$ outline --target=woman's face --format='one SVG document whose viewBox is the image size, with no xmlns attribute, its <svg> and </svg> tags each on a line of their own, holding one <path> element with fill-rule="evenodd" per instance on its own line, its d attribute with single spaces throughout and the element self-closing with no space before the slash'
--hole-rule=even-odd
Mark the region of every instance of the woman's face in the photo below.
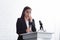
<svg viewBox="0 0 60 40">
<path fill-rule="evenodd" d="M 29 18 L 29 17 L 31 14 L 31 9 L 27 9 L 25 12 L 25 17 Z"/>
</svg>

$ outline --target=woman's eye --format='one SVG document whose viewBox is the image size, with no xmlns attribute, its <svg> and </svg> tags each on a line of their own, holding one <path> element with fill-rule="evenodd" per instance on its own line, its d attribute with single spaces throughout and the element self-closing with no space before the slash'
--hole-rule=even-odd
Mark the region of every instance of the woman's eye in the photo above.
<svg viewBox="0 0 60 40">
<path fill-rule="evenodd" d="M 27 12 L 28 14 L 28 11 Z"/>
<path fill-rule="evenodd" d="M 29 13 L 27 10 L 26 13 Z"/>
</svg>

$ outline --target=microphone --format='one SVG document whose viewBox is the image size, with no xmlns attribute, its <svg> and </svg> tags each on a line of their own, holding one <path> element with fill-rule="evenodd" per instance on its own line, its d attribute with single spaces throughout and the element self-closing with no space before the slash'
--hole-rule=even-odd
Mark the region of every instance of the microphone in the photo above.
<svg viewBox="0 0 60 40">
<path fill-rule="evenodd" d="M 43 25 L 41 21 L 39 19 L 40 29 L 40 30 L 44 30 L 43 27 Z"/>
</svg>

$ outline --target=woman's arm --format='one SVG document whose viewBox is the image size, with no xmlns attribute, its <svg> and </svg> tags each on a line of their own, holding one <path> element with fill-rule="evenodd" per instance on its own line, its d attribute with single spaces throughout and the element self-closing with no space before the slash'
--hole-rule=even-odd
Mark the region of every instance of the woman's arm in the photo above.
<svg viewBox="0 0 60 40">
<path fill-rule="evenodd" d="M 27 31 L 23 28 L 22 27 L 21 19 L 19 17 L 17 20 L 16 26 L 16 30 L 17 34 L 27 33 L 25 32 Z"/>
<path fill-rule="evenodd" d="M 35 22 L 33 18 L 31 23 L 30 21 L 30 24 L 28 24 L 32 26 L 32 31 L 35 32 L 36 30 L 35 26 Z"/>
</svg>

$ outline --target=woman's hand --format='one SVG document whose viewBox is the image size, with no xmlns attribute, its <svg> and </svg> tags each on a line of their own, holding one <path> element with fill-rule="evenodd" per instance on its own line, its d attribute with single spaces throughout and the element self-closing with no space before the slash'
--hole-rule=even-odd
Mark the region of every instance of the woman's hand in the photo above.
<svg viewBox="0 0 60 40">
<path fill-rule="evenodd" d="M 31 23 L 32 21 L 32 19 L 31 14 L 29 17 Z"/>
<path fill-rule="evenodd" d="M 31 32 L 30 28 L 28 27 L 26 30 L 27 34 L 29 32 Z"/>
</svg>

